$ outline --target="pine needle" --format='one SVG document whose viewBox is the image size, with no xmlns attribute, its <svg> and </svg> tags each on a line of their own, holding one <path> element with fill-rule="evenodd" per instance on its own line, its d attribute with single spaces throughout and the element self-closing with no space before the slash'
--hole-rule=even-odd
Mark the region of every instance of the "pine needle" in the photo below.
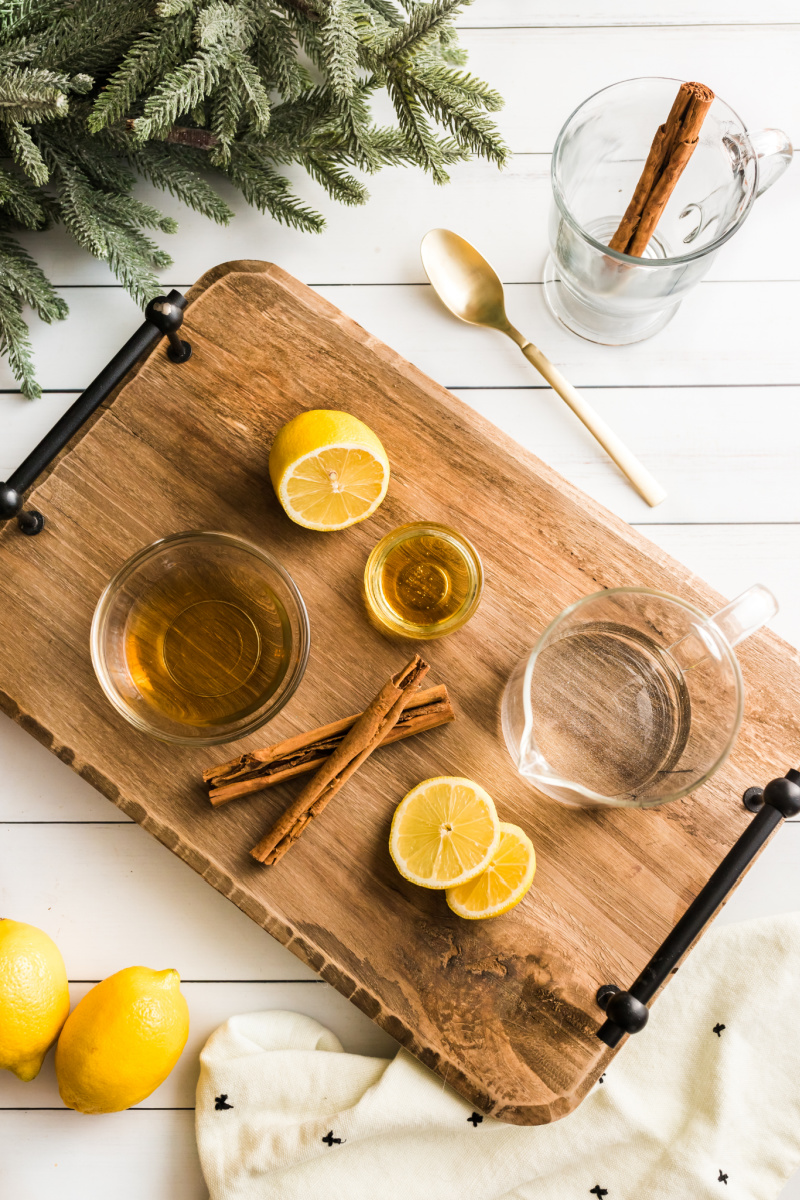
<svg viewBox="0 0 800 1200">
<path fill-rule="evenodd" d="M 65 316 L 66 309 L 35 262 L 13 240 L 8 229 L 38 230 L 57 220 L 85 250 L 107 263 L 127 290 L 141 303 L 161 289 L 156 272 L 172 261 L 156 239 L 175 230 L 176 222 L 132 192 L 137 179 L 145 179 L 209 218 L 226 225 L 234 215 L 208 178 L 216 171 L 260 211 L 302 232 L 320 232 L 325 220 L 294 193 L 279 168 L 297 163 L 340 204 L 359 205 L 369 199 L 359 173 L 371 174 L 385 166 L 413 165 L 428 171 L 437 183 L 448 182 L 447 167 L 475 154 L 502 165 L 508 153 L 490 117 L 503 103 L 495 90 L 462 69 L 464 59 L 453 21 L 470 0 L 0 0 L 0 158 L 7 160 L 0 169 L 0 343 L 26 395 L 38 394 L 24 316 L 28 304 L 47 320 Z M 386 92 L 397 116 L 395 125 L 377 125 L 370 110 L 374 96 Z"/>
</svg>

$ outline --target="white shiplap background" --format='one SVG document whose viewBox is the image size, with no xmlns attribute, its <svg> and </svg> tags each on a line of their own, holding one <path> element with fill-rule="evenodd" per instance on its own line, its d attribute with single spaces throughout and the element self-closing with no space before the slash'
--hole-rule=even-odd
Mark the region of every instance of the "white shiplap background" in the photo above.
<svg viewBox="0 0 800 1200">
<path fill-rule="evenodd" d="M 499 121 L 515 156 L 505 172 L 477 163 L 456 168 L 450 188 L 437 188 L 413 170 L 386 171 L 370 182 L 372 201 L 365 209 L 338 209 L 298 172 L 298 187 L 326 213 L 329 229 L 318 238 L 280 228 L 226 192 L 238 215 L 230 229 L 218 229 L 165 196 L 140 193 L 180 219 L 180 233 L 164 241 L 176 260 L 163 284 L 184 289 L 216 262 L 241 257 L 272 259 L 307 282 L 568 477 L 731 597 L 756 580 L 770 585 L 783 605 L 775 629 L 800 646 L 800 493 L 796 463 L 800 446 L 800 244 L 796 230 L 800 184 L 798 165 L 767 195 L 670 326 L 652 341 L 613 351 L 574 339 L 552 321 L 544 307 L 541 284 L 546 248 L 549 153 L 559 127 L 573 107 L 598 87 L 632 75 L 658 74 L 706 81 L 755 128 L 777 124 L 800 143 L 800 14 L 796 0 L 661 0 L 478 0 L 461 21 L 471 68 L 501 90 L 508 101 Z M 235 1012 L 267 1007 L 299 1009 L 321 1019 L 355 1052 L 391 1054 L 392 1041 L 169 853 L 9 721 L 0 717 L 0 912 L 46 928 L 65 954 L 75 1003 L 96 980 L 133 962 L 179 969 L 191 1011 L 190 1043 L 173 1075 L 138 1109 L 106 1117 L 81 1117 L 60 1106 L 50 1057 L 38 1080 L 25 1086 L 6 1073 L 0 1079 L 0 1193 L 16 1200 L 101 1200 L 201 1200 L 206 1195 L 194 1147 L 192 1106 L 199 1048 L 214 1026 Z M 142 319 L 104 266 L 84 256 L 56 229 L 27 242 L 72 307 L 68 323 L 32 327 L 44 397 L 33 404 L 19 398 L 6 365 L 0 365 L 0 479 L 6 476 Z M 437 224 L 451 227 L 477 243 L 507 281 L 511 318 L 559 364 L 667 487 L 670 498 L 656 510 L 647 510 L 577 422 L 510 344 L 497 335 L 460 326 L 440 309 L 424 282 L 417 249 L 423 232 Z M 718 919 L 724 922 L 800 908 L 800 824 L 792 824 L 775 839 Z M 800 1199 L 800 1177 L 789 1184 L 782 1200 Z"/>
</svg>

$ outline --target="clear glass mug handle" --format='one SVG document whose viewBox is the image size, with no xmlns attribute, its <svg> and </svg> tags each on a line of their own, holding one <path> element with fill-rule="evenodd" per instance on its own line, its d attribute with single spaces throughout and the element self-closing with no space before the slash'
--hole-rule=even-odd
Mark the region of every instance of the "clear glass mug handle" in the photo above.
<svg viewBox="0 0 800 1200">
<path fill-rule="evenodd" d="M 791 142 L 783 131 L 772 128 L 748 135 L 750 144 L 756 155 L 758 171 L 758 185 L 755 198 L 761 195 L 779 179 L 792 161 L 793 149 Z M 689 203 L 680 214 L 681 219 L 692 217 L 698 222 L 683 238 L 684 244 L 690 245 L 706 230 L 711 223 L 718 220 L 729 201 L 729 184 L 723 184 L 712 192 L 701 202 Z M 737 139 L 731 139 L 729 150 L 738 157 L 743 152 Z"/>
<path fill-rule="evenodd" d="M 779 610 L 778 602 L 772 592 L 765 585 L 757 584 L 752 586 L 710 618 L 709 622 L 722 632 L 730 645 L 734 647 L 758 630 L 776 615 Z"/>
<path fill-rule="evenodd" d="M 669 652 L 683 671 L 692 670 L 710 657 L 717 658 L 719 651 L 714 632 L 723 636 L 730 646 L 734 647 L 761 628 L 778 613 L 780 607 L 773 593 L 764 585 L 758 584 L 752 586 L 704 622 L 695 624 L 691 632 L 669 647 Z"/>
<path fill-rule="evenodd" d="M 781 130 L 770 128 L 749 135 L 751 143 L 756 153 L 758 164 L 758 186 L 755 197 L 760 196 L 777 181 L 791 163 L 793 155 L 793 146 L 787 135 Z"/>
</svg>

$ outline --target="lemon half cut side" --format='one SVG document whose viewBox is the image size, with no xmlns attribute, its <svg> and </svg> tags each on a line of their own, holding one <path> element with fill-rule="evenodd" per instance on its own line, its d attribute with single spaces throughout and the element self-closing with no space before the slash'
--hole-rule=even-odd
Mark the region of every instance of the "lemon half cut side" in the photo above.
<svg viewBox="0 0 800 1200">
<path fill-rule="evenodd" d="M 336 531 L 366 519 L 378 508 L 386 495 L 390 474 L 389 461 L 381 442 L 369 427 L 350 414 L 333 410 L 312 410 L 299 415 L 280 429 L 272 446 L 269 462 L 270 476 L 278 499 L 288 516 L 299 525 L 316 531 Z"/>
<path fill-rule="evenodd" d="M 399 804 L 393 817 L 389 844 L 390 852 L 399 872 L 410 882 L 426 888 L 444 889 L 465 883 L 486 869 L 497 847 L 500 834 L 500 827 L 493 801 L 484 789 L 469 779 L 458 777 L 436 777 L 422 782 L 410 791 Z"/>
</svg>

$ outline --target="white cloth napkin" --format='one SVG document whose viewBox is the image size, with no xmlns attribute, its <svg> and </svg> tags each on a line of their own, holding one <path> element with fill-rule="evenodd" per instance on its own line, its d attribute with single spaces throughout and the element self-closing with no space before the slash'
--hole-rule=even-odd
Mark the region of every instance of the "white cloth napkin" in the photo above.
<svg viewBox="0 0 800 1200">
<path fill-rule="evenodd" d="M 233 1017 L 213 1033 L 202 1052 L 196 1116 L 199 1155 L 212 1200 L 593 1200 L 773 1200 L 800 1161 L 800 1031 L 796 1025 L 800 992 L 800 913 L 710 930 L 654 1005 L 648 1027 L 625 1044 L 603 1077 L 574 1113 L 549 1126 L 517 1127 L 472 1112 L 473 1108 L 403 1049 L 392 1061 L 344 1053 L 337 1038 L 313 1019 L 296 1013 L 272 1011 Z"/>
</svg>

